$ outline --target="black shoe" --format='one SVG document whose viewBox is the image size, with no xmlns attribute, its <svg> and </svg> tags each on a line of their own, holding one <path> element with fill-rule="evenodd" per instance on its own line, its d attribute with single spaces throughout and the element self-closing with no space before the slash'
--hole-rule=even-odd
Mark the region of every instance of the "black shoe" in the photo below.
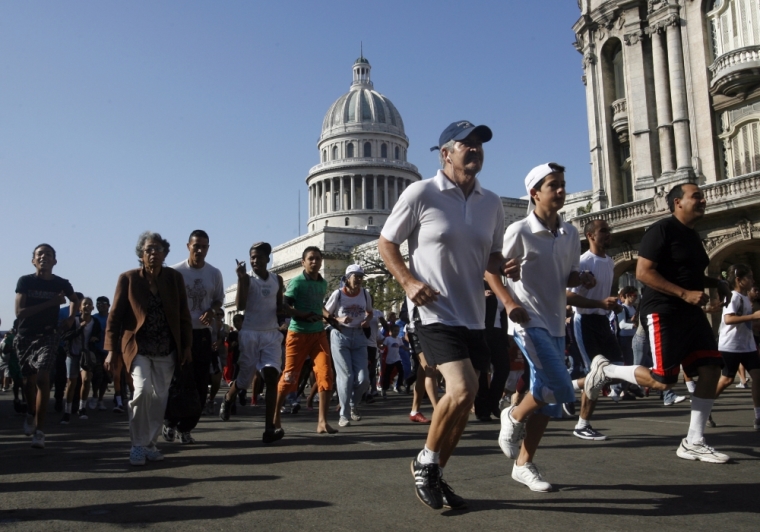
<svg viewBox="0 0 760 532">
<path fill-rule="evenodd" d="M 291 407 L 291 409 L 290 413 L 293 414 L 297 414 L 300 410 L 300 405 L 299 403 L 294 403 Z"/>
<path fill-rule="evenodd" d="M 62 418 L 60 422 L 61 425 L 68 425 L 70 422 L 70 413 L 64 413 Z"/>
<path fill-rule="evenodd" d="M 644 398 L 645 394 L 641 387 L 637 385 L 632 385 L 628 388 L 627 392 L 633 394 L 635 397 L 640 398 Z"/>
<path fill-rule="evenodd" d="M 223 398 L 220 408 L 219 415 L 220 419 L 227 422 L 230 418 L 231 411 L 234 406 L 234 399 L 231 401 L 227 401 L 226 398 Z"/>
<path fill-rule="evenodd" d="M 54 408 L 55 412 L 59 413 L 63 411 L 63 403 L 62 399 L 56 399 L 55 402 L 55 406 Z"/>
<path fill-rule="evenodd" d="M 267 444 L 272 443 L 278 441 L 284 437 L 284 430 L 281 428 L 277 429 L 271 430 L 266 430 L 263 434 L 262 439 L 263 443 Z"/>
<path fill-rule="evenodd" d="M 419 500 L 432 509 L 437 510 L 443 508 L 443 494 L 440 483 L 440 469 L 438 464 L 420 464 L 415 458 L 411 463 L 411 470 L 415 478 L 415 482 L 416 494 Z"/>
<path fill-rule="evenodd" d="M 439 480 L 441 490 L 443 497 L 443 506 L 455 510 L 467 509 L 467 502 L 461 497 L 455 494 L 452 488 L 441 477 Z"/>
<path fill-rule="evenodd" d="M 717 425 L 712 418 L 712 415 L 710 414 L 706 423 L 706 426 L 712 428 L 718 427 L 717 426 Z"/>
<path fill-rule="evenodd" d="M 575 403 L 563 403 L 563 410 L 566 415 L 570 417 L 574 417 L 576 413 L 576 410 Z"/>
</svg>

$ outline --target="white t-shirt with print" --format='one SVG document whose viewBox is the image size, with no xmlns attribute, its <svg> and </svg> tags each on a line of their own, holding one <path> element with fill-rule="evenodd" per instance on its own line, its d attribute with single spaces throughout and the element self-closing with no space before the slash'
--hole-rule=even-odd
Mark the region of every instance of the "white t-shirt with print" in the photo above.
<svg viewBox="0 0 760 532">
<path fill-rule="evenodd" d="M 213 302 L 218 301 L 224 303 L 225 298 L 223 278 L 220 271 L 206 262 L 202 268 L 192 268 L 187 259 L 170 267 L 180 272 L 183 276 L 186 290 L 189 310 L 192 319 L 193 329 L 211 329 L 211 325 L 204 325 L 199 319 L 203 313 L 210 309 Z"/>
<path fill-rule="evenodd" d="M 737 316 L 746 316 L 752 314 L 752 305 L 749 298 L 733 290 L 731 300 L 728 306 L 723 309 L 723 317 L 720 324 L 719 331 L 719 350 L 734 353 L 745 353 L 758 350 L 754 339 L 752 329 L 752 321 L 749 321 L 731 325 L 725 324 L 725 316 L 729 314 L 734 314 Z"/>
<path fill-rule="evenodd" d="M 350 317 L 351 321 L 345 324 L 341 322 L 341 326 L 352 328 L 359 328 L 366 317 L 368 312 L 372 312 L 372 298 L 366 290 L 362 288 L 356 296 L 349 296 L 341 289 L 337 289 L 332 293 L 325 306 L 325 310 L 339 318 Z"/>
<path fill-rule="evenodd" d="M 401 343 L 400 339 L 389 336 L 383 340 L 383 344 L 387 349 L 386 364 L 393 364 L 401 360 L 399 353 L 399 348 Z"/>
</svg>

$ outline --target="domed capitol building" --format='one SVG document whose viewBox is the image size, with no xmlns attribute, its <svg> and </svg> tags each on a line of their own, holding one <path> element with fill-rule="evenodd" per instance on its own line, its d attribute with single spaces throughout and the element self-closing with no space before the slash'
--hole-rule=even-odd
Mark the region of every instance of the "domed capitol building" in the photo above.
<svg viewBox="0 0 760 532">
<path fill-rule="evenodd" d="M 311 168 L 306 178 L 309 213 L 306 234 L 274 247 L 270 270 L 281 275 L 286 283 L 302 271 L 301 258 L 303 250 L 309 246 L 318 246 L 323 252 L 322 276 L 333 286 L 344 272 L 348 264 L 363 257 L 372 257 L 377 260 L 377 241 L 384 223 L 400 195 L 407 186 L 422 179 L 417 167 L 407 161 L 408 140 L 401 115 L 389 99 L 375 90 L 371 78 L 371 64 L 362 54 L 352 65 L 352 82 L 348 92 L 338 98 L 326 111 L 318 144 L 320 163 Z M 507 224 L 525 216 L 527 200 L 502 198 Z M 226 290 L 225 312 L 228 324 L 235 311 L 236 284 Z"/>
</svg>

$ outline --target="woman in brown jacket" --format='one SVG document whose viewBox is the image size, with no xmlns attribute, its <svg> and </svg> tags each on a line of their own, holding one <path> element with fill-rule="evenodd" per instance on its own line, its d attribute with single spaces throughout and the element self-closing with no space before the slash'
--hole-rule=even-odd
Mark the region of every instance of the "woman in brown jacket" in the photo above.
<svg viewBox="0 0 760 532">
<path fill-rule="evenodd" d="M 134 396 L 128 404 L 131 442 L 130 463 L 134 465 L 144 465 L 146 460 L 157 461 L 164 458 L 155 445 L 162 426 L 169 390 L 176 363 L 186 364 L 191 358 L 192 326 L 182 274 L 162 265 L 169 251 L 169 243 L 157 233 L 145 232 L 139 236 L 136 252 L 141 267 L 124 273 L 119 277 L 111 311 L 108 316 L 104 348 L 109 352 L 104 365 L 107 371 L 118 356 L 131 373 L 134 383 Z"/>
</svg>

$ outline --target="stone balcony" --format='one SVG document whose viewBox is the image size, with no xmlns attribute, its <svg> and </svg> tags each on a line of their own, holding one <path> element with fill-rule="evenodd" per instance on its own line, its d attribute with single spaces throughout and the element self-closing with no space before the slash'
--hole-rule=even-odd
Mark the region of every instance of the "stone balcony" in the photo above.
<svg viewBox="0 0 760 532">
<path fill-rule="evenodd" d="M 651 198 L 628 203 L 576 217 L 569 221 L 582 232 L 586 223 L 594 219 L 604 219 L 618 232 L 649 227 L 652 223 L 669 214 L 664 189 Z M 706 215 L 731 209 L 749 206 L 760 202 L 760 171 L 742 176 L 705 185 L 701 187 L 707 203 Z"/>
<path fill-rule="evenodd" d="M 709 66 L 712 76 L 710 91 L 713 96 L 719 95 L 733 98 L 744 94 L 760 82 L 760 46 L 756 45 L 741 48 L 730 51 L 721 55 Z"/>
<path fill-rule="evenodd" d="M 362 157 L 356 157 L 324 162 L 316 165 L 311 168 L 309 172 L 309 177 L 316 173 L 333 169 L 346 168 L 357 169 L 363 167 L 383 167 L 407 170 L 416 174 L 420 174 L 416 166 L 408 162 L 386 158 Z M 349 173 L 357 173 L 355 170 Z"/>
<path fill-rule="evenodd" d="M 628 121 L 627 100 L 624 98 L 614 101 L 611 106 L 613 115 L 612 127 L 622 144 L 628 142 L 629 128 Z"/>
</svg>

